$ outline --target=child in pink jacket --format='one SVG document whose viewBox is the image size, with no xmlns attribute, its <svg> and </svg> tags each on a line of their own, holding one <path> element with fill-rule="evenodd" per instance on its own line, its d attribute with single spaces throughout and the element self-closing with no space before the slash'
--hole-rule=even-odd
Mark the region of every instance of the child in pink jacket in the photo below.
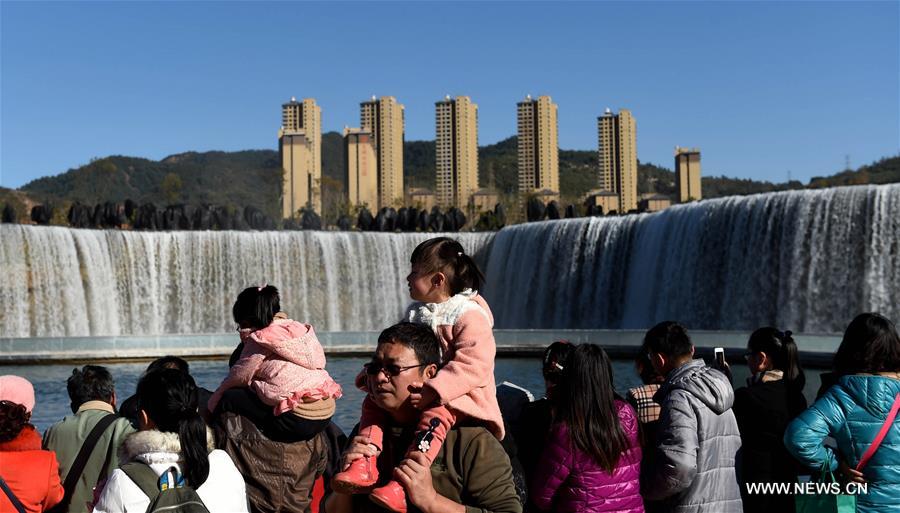
<svg viewBox="0 0 900 513">
<path fill-rule="evenodd" d="M 216 415 L 225 412 L 233 412 L 248 418 L 271 440 L 287 443 L 311 439 L 326 428 L 335 411 L 335 400 L 341 397 L 341 388 L 324 369 L 326 361 L 324 351 L 311 326 L 287 318 L 280 310 L 279 294 L 274 286 L 250 287 L 241 292 L 233 307 L 233 318 L 238 323 L 242 346 L 239 359 L 232 365 L 228 375 L 209 400 L 208 409 Z"/>
<path fill-rule="evenodd" d="M 407 311 L 404 320 L 429 325 L 441 341 L 443 365 L 435 377 L 422 384 L 418 391 L 410 395 L 412 404 L 423 411 L 418 426 L 419 434 L 407 452 L 422 451 L 431 462 L 438 453 L 449 428 L 463 420 L 484 424 L 499 440 L 504 437 L 503 421 L 497 400 L 494 377 L 495 341 L 492 333 L 493 317 L 488 305 L 477 292 L 485 279 L 476 264 L 457 241 L 444 237 L 423 241 L 411 255 L 412 272 L 407 277 L 411 297 L 417 301 Z M 370 499 L 388 510 L 402 513 L 406 511 L 406 496 L 403 487 L 395 480 L 372 490 L 378 479 L 375 458 L 362 458 L 352 462 L 350 466 L 333 478 L 333 488 L 344 493 L 364 493 L 371 490 Z M 368 396 L 364 401 L 358 434 L 369 438 L 372 444 L 381 450 L 386 415 Z M 364 387 L 365 379 L 362 373 L 357 379 L 357 386 Z"/>
</svg>

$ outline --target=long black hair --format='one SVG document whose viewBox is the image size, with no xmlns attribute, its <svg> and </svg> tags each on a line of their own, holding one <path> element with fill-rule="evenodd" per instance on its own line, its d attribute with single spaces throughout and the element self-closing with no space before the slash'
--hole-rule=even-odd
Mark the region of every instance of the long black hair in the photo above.
<svg viewBox="0 0 900 513">
<path fill-rule="evenodd" d="M 276 313 L 280 312 L 280 296 L 277 288 L 270 285 L 259 287 L 250 287 L 243 290 L 238 296 L 233 306 L 232 312 L 234 321 L 244 327 L 249 327 L 255 329 L 261 329 L 269 326 L 272 322 Z"/>
<path fill-rule="evenodd" d="M 138 383 L 136 393 L 140 409 L 144 410 L 159 430 L 178 434 L 182 453 L 185 462 L 183 473 L 188 484 L 195 488 L 203 484 L 209 476 L 209 464 L 207 448 L 207 435 L 206 426 L 198 410 L 198 401 L 197 386 L 191 376 L 176 369 L 160 369 L 146 374 Z"/>
<path fill-rule="evenodd" d="M 628 443 L 617 413 L 613 383 L 613 373 L 610 359 L 601 347 L 593 344 L 583 344 L 574 348 L 567 359 L 562 380 L 559 386 L 559 394 L 555 394 L 555 398 L 559 420 L 566 424 L 575 447 L 592 456 L 599 465 L 610 473 L 614 470 L 620 457 L 628 448 Z"/>
<path fill-rule="evenodd" d="M 437 237 L 422 242 L 414 250 L 410 259 L 411 265 L 419 265 L 424 273 L 442 272 L 446 276 L 452 296 L 468 288 L 478 291 L 482 288 L 485 280 L 484 276 L 471 256 L 465 253 L 463 246 L 456 240 L 446 237 Z"/>
<path fill-rule="evenodd" d="M 835 355 L 833 362 L 835 373 L 839 376 L 858 373 L 900 372 L 900 340 L 895 325 L 888 319 L 876 313 L 862 313 L 852 320 L 846 329 L 841 343 Z"/>
<path fill-rule="evenodd" d="M 752 333 L 748 342 L 748 350 L 755 353 L 763 352 L 771 359 L 774 369 L 782 371 L 785 384 L 792 388 L 802 390 L 805 384 L 805 375 L 800 365 L 797 345 L 792 337 L 792 331 L 781 331 L 773 327 L 762 327 Z"/>
</svg>

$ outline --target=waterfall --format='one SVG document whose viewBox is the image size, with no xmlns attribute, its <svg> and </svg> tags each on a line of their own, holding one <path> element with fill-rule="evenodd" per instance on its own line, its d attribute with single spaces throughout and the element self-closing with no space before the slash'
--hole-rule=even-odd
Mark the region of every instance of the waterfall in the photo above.
<svg viewBox="0 0 900 513">
<path fill-rule="evenodd" d="M 857 312 L 876 311 L 900 322 L 900 184 L 774 193 L 717 199 L 671 207 L 659 213 L 540 222 L 511 226 L 495 234 L 471 233 L 453 234 L 479 262 L 488 278 L 484 293 L 493 308 L 498 328 L 645 328 L 663 319 L 677 319 L 693 329 L 746 330 L 769 324 L 799 332 L 841 332 Z M 397 320 L 410 300 L 405 280 L 413 247 L 434 234 L 391 234 L 344 232 L 152 232 L 86 230 L 22 225 L 0 225 L 0 337 L 57 336 L 226 332 L 234 329 L 229 310 L 239 290 L 264 282 L 280 287 L 284 311 L 325 331 L 380 330 Z"/>
<path fill-rule="evenodd" d="M 677 320 L 694 329 L 748 330 L 769 324 L 799 332 L 841 332 L 856 314 L 875 310 L 898 322 L 900 315 L 900 184 L 775 193 L 717 199 L 675 206 L 654 214 L 604 218 L 589 218 L 518 225 L 500 231 L 493 241 L 487 271 L 486 297 L 493 307 L 499 328 L 645 328 L 663 320 Z"/>
<path fill-rule="evenodd" d="M 434 234 L 392 234 L 336 232 L 145 232 L 110 230 L 90 230 L 22 225 L 0 225 L 0 337 L 192 333 L 221 333 L 236 329 L 230 313 L 233 301 L 244 287 L 265 283 L 280 287 L 282 308 L 292 317 L 310 322 L 322 331 L 379 330 L 397 321 L 410 301 L 405 278 L 410 268 L 409 257 L 416 245 Z M 459 234 L 460 243 L 473 255 L 486 246 L 494 234 Z"/>
</svg>

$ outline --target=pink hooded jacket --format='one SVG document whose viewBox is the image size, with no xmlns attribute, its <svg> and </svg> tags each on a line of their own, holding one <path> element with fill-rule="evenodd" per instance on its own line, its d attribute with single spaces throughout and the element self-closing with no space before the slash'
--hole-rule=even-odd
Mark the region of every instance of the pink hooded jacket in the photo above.
<svg viewBox="0 0 900 513">
<path fill-rule="evenodd" d="M 442 360 L 444 364 L 435 377 L 424 383 L 438 394 L 441 405 L 447 406 L 452 412 L 483 421 L 488 429 L 500 440 L 505 436 L 502 417 L 497 399 L 494 375 L 494 366 L 496 347 L 492 331 L 494 320 L 488 304 L 477 292 L 467 289 L 442 303 L 415 303 L 410 306 L 404 320 L 432 326 L 442 346 Z"/>
<path fill-rule="evenodd" d="M 209 411 L 213 411 L 226 390 L 239 387 L 251 387 L 263 402 L 274 407 L 274 414 L 279 415 L 294 408 L 297 404 L 330 398 L 340 398 L 342 394 L 340 385 L 335 382 L 324 368 L 326 363 L 324 351 L 314 332 L 313 327 L 293 320 L 276 318 L 268 327 L 259 330 L 243 333 L 241 337 L 245 345 L 239 359 L 208 402 Z"/>
</svg>

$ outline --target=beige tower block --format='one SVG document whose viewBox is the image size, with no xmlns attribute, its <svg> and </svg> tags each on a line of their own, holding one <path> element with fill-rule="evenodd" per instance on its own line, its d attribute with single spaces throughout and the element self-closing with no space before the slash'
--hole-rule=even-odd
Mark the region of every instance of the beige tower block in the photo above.
<svg viewBox="0 0 900 513">
<path fill-rule="evenodd" d="M 309 206 L 321 214 L 321 109 L 316 104 L 314 99 L 306 99 L 299 101 L 292 97 L 291 101 L 282 105 L 282 126 L 279 130 L 279 147 L 283 169 L 282 210 L 284 218 L 297 217 L 300 209 Z"/>
<path fill-rule="evenodd" d="M 360 129 L 370 132 L 377 159 L 378 203 L 373 205 L 377 209 L 390 206 L 398 206 L 402 203 L 404 195 L 403 168 L 403 147 L 405 127 L 404 106 L 391 96 L 377 98 L 373 96 L 371 100 L 360 103 Z"/>
<path fill-rule="evenodd" d="M 468 207 L 471 197 L 478 189 L 478 149 L 477 126 L 477 107 L 468 96 L 448 97 L 436 103 L 436 199 L 439 206 L 446 208 L 454 206 L 462 210 Z"/>
<path fill-rule="evenodd" d="M 676 194 L 679 204 L 702 199 L 701 178 L 701 157 L 699 148 L 684 148 L 676 146 L 675 151 Z"/>
<path fill-rule="evenodd" d="M 617 193 L 619 200 L 620 212 L 624 213 L 638 208 L 637 177 L 636 122 L 629 110 L 621 109 L 618 114 L 614 114 L 607 108 L 605 113 L 598 118 L 598 138 L 599 186 L 601 190 Z"/>
<path fill-rule="evenodd" d="M 517 105 L 518 149 L 518 179 L 519 191 L 524 194 L 547 190 L 559 193 L 558 125 L 558 108 L 549 96 L 540 96 L 534 100 L 530 95 Z"/>
<path fill-rule="evenodd" d="M 366 130 L 358 128 L 345 128 L 343 133 L 345 153 L 345 166 L 348 188 L 348 203 L 353 206 L 365 206 L 372 212 L 377 212 L 379 203 L 378 190 L 377 156 L 371 134 Z"/>
</svg>

